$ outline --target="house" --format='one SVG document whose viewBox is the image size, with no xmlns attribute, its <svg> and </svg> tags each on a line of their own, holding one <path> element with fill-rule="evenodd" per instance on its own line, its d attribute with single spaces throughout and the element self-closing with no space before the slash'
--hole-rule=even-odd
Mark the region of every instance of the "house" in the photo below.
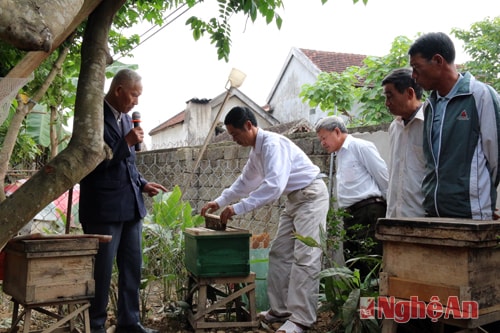
<svg viewBox="0 0 500 333">
<path fill-rule="evenodd" d="M 282 123 L 293 121 L 299 119 L 307 119 L 312 125 L 327 114 L 318 108 L 311 108 L 308 104 L 303 102 L 299 96 L 301 88 L 304 84 L 313 84 L 321 72 L 336 72 L 340 73 L 350 66 L 361 66 L 366 56 L 362 55 L 292 48 L 276 81 L 272 88 L 267 100 L 269 111 L 272 115 Z"/>
<path fill-rule="evenodd" d="M 186 102 L 187 104 L 186 109 L 153 129 L 149 133 L 152 138 L 151 150 L 179 147 L 202 145 L 204 142 L 221 107 L 224 107 L 218 119 L 218 123 L 211 135 L 216 136 L 224 131 L 221 121 L 223 120 L 227 112 L 234 106 L 248 106 L 255 114 L 259 125 L 266 127 L 278 125 L 279 121 L 236 88 L 232 88 L 231 90 L 221 94 L 213 99 L 200 99 L 194 98 Z M 222 105 L 226 97 L 227 101 Z"/>
<path fill-rule="evenodd" d="M 192 99 L 187 102 L 186 109 L 150 131 L 149 134 L 152 138 L 151 149 L 159 149 L 185 146 L 202 145 L 224 101 L 229 93 L 223 112 L 217 120 L 219 122 L 223 120 L 226 112 L 236 105 L 243 105 L 249 107 L 256 115 L 260 127 L 266 128 L 280 124 L 292 123 L 291 127 L 304 121 L 314 124 L 319 119 L 327 114 L 318 108 L 312 108 L 298 96 L 303 85 L 314 83 L 321 72 L 341 72 L 350 66 L 361 66 L 366 55 L 361 55 L 294 48 L 290 52 L 273 86 L 264 106 L 260 106 L 236 88 L 221 94 L 213 99 Z M 210 135 L 217 135 L 217 131 Z"/>
</svg>

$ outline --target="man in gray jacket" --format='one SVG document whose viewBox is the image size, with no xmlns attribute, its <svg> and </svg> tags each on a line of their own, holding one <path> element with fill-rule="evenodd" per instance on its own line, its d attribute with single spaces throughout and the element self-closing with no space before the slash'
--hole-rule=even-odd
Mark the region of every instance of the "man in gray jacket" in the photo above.
<svg viewBox="0 0 500 333">
<path fill-rule="evenodd" d="M 409 49 L 410 64 L 413 69 L 412 76 L 421 87 L 432 92 L 424 106 L 424 132 L 423 147 L 426 164 L 426 173 L 422 186 L 426 215 L 433 217 L 446 217 L 469 218 L 480 220 L 490 220 L 495 217 L 496 201 L 497 196 L 496 189 L 499 183 L 498 165 L 500 152 L 500 103 L 498 95 L 491 87 L 477 80 L 468 72 L 460 74 L 454 65 L 455 53 L 453 42 L 446 34 L 438 32 L 423 35 L 416 40 Z"/>
</svg>

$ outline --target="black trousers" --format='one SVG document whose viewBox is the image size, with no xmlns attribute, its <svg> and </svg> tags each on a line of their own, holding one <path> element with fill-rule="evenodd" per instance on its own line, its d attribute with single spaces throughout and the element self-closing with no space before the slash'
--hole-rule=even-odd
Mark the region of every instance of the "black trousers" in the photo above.
<svg viewBox="0 0 500 333">
<path fill-rule="evenodd" d="M 136 221 L 111 223 L 109 222 L 81 223 L 85 234 L 93 234 L 112 235 L 112 240 L 108 243 L 100 243 L 98 252 L 95 258 L 94 270 L 95 288 L 95 297 L 91 299 L 91 306 L 89 310 L 91 327 L 96 328 L 105 326 L 107 319 L 108 300 L 115 257 L 118 269 L 118 289 L 117 322 L 118 326 L 125 326 L 134 325 L 140 322 L 140 316 L 139 291 L 141 280 L 142 256 L 142 219 Z"/>
</svg>

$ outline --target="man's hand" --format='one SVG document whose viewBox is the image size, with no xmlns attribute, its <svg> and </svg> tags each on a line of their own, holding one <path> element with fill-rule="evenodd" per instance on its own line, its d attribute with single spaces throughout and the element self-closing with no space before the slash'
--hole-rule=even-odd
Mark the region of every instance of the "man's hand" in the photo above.
<svg viewBox="0 0 500 333">
<path fill-rule="evenodd" d="M 228 220 L 232 218 L 231 217 L 235 215 L 235 213 L 233 207 L 233 206 L 229 205 L 231 206 L 227 206 L 222 212 L 220 216 L 221 222 L 222 223 L 226 225 Z"/>
<path fill-rule="evenodd" d="M 126 141 L 129 147 L 131 147 L 138 143 L 142 143 L 144 138 L 144 130 L 140 127 L 133 127 L 127 134 L 125 137 L 125 141 Z"/>
<path fill-rule="evenodd" d="M 159 184 L 153 182 L 149 182 L 143 187 L 142 192 L 149 194 L 147 195 L 151 197 L 152 197 L 158 194 L 160 191 L 167 192 L 167 189 L 163 186 Z"/>
<path fill-rule="evenodd" d="M 211 213 L 219 209 L 219 205 L 214 201 L 210 201 L 212 202 L 208 202 L 201 210 L 201 216 L 205 216 L 207 213 Z"/>
</svg>

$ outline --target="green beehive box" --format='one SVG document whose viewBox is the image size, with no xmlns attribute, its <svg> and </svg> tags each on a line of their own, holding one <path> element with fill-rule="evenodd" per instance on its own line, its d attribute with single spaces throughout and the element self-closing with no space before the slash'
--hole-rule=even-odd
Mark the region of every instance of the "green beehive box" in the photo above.
<svg viewBox="0 0 500 333">
<path fill-rule="evenodd" d="M 196 276 L 202 277 L 246 276 L 250 273 L 249 254 L 249 244 L 250 234 L 248 230 L 241 229 L 228 226 L 225 231 L 218 231 L 209 229 L 204 227 L 188 228 L 184 231 L 185 241 L 185 264 L 187 269 Z"/>
</svg>

